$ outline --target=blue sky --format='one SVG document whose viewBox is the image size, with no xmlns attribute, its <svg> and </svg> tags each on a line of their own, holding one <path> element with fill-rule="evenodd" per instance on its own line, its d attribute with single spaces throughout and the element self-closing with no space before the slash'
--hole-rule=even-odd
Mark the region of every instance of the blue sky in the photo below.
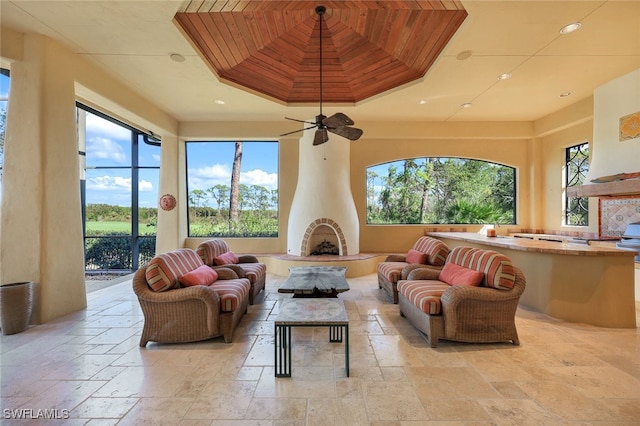
<svg viewBox="0 0 640 426">
<path fill-rule="evenodd" d="M 233 142 L 191 142 L 187 144 L 189 191 L 200 189 L 204 191 L 218 184 L 230 185 L 234 146 Z M 92 114 L 87 114 L 87 166 L 106 166 L 110 167 L 129 166 L 131 162 L 130 142 L 131 132 L 127 129 Z M 260 142 L 246 141 L 243 145 L 241 183 L 249 185 L 260 185 L 270 189 L 277 189 L 277 163 L 278 151 L 276 142 Z M 129 205 L 131 194 L 130 188 L 131 178 L 129 169 L 88 169 L 86 178 L 87 194 L 87 203 L 102 203 L 120 205 Z M 142 169 L 140 173 L 139 187 L 140 205 L 144 207 L 157 207 L 159 175 L 157 169 L 146 170 Z M 140 143 L 140 166 L 160 166 L 160 148 Z"/>
</svg>

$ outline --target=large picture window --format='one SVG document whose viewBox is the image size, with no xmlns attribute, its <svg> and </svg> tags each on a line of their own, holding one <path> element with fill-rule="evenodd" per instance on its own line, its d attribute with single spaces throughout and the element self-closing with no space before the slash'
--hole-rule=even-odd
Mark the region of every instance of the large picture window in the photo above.
<svg viewBox="0 0 640 426">
<path fill-rule="evenodd" d="M 367 224 L 514 224 L 516 216 L 516 177 L 514 168 L 494 163 L 470 159 L 437 157 L 408 159 L 372 166 L 367 169 Z"/>
<path fill-rule="evenodd" d="M 278 142 L 244 141 L 189 141 L 186 145 L 189 237 L 278 237 Z"/>
<path fill-rule="evenodd" d="M 160 143 L 140 131 L 79 103 L 77 113 L 79 141 L 79 148 L 85 246 L 85 270 L 90 271 L 129 271 L 136 270 L 155 255 L 158 191 L 160 160 Z"/>
</svg>

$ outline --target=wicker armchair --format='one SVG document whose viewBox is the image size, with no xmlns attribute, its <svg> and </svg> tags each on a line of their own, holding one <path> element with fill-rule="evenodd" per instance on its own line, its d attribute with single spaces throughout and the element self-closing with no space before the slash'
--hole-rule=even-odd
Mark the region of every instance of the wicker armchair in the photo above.
<svg viewBox="0 0 640 426">
<path fill-rule="evenodd" d="M 146 267 L 141 267 L 135 274 L 133 280 L 133 289 L 138 298 L 145 318 L 140 343 L 140 347 L 145 347 L 148 342 L 170 343 L 193 342 L 223 336 L 226 343 L 231 343 L 234 330 L 247 310 L 248 302 L 248 296 L 243 299 L 233 312 L 221 312 L 221 298 L 212 287 L 204 286 L 197 286 L 182 288 L 161 292 L 155 292 L 149 286 L 146 279 Z"/>
<path fill-rule="evenodd" d="M 431 347 L 436 347 L 440 339 L 470 343 L 511 341 L 515 345 L 520 345 L 515 322 L 515 315 L 519 300 L 526 287 L 526 280 L 521 270 L 511 264 L 509 275 L 513 276 L 513 287 L 506 289 L 494 288 L 485 284 L 481 286 L 443 285 L 438 279 L 439 271 L 424 269 L 416 269 L 409 274 L 408 280 L 399 282 L 399 304 L 400 312 L 412 325 L 425 334 Z M 421 296 L 416 297 L 417 287 L 421 281 L 426 285 L 441 286 L 439 301 L 441 309 L 433 309 L 433 313 L 426 313 L 427 299 L 438 293 L 436 290 L 431 293 L 423 292 Z M 464 249 L 482 251 L 479 249 L 460 248 Z"/>
<path fill-rule="evenodd" d="M 197 246 L 196 251 L 202 259 L 205 264 L 214 267 L 219 264 L 232 269 L 242 278 L 245 277 L 249 279 L 251 286 L 251 290 L 249 294 L 249 304 L 253 306 L 255 297 L 265 288 L 266 280 L 266 265 L 259 262 L 256 256 L 248 254 L 235 256 L 231 251 L 227 243 L 221 239 L 212 239 L 201 243 Z M 236 263 L 218 263 L 218 258 L 227 253 L 231 254 L 235 257 Z"/>
<path fill-rule="evenodd" d="M 377 267 L 377 272 L 379 288 L 384 289 L 391 297 L 394 304 L 398 304 L 398 295 L 397 284 L 399 280 L 406 280 L 410 271 L 417 268 L 429 268 L 439 270 L 441 269 L 449 252 L 447 245 L 441 241 L 431 237 L 424 236 L 419 238 L 407 254 L 394 254 L 387 256 L 384 262 L 379 263 Z M 420 259 L 412 259 L 417 254 L 422 254 Z"/>
</svg>

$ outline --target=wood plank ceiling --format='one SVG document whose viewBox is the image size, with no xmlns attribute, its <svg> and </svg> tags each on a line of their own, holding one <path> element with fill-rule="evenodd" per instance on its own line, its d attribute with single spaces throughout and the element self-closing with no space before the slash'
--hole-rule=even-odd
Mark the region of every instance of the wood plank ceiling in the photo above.
<svg viewBox="0 0 640 426">
<path fill-rule="evenodd" d="M 220 80 L 287 104 L 304 104 L 317 102 L 320 98 L 320 22 L 322 22 L 323 89 L 321 98 L 324 102 L 353 104 L 407 83 L 422 78 L 468 15 L 458 0 L 327 1 L 217 0 L 184 1 L 173 19 Z M 326 12 L 321 20 L 315 10 L 317 6 L 326 6 Z"/>
</svg>

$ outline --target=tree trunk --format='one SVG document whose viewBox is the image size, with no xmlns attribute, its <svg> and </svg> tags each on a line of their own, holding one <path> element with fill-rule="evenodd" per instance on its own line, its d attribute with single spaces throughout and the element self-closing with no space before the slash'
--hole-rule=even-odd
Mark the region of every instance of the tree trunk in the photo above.
<svg viewBox="0 0 640 426">
<path fill-rule="evenodd" d="M 235 152 L 233 165 L 231 179 L 230 205 L 229 218 L 229 224 L 230 230 L 234 230 L 237 226 L 239 219 L 239 213 L 238 209 L 240 189 L 240 177 L 242 154 L 242 142 L 235 142 Z"/>
</svg>

